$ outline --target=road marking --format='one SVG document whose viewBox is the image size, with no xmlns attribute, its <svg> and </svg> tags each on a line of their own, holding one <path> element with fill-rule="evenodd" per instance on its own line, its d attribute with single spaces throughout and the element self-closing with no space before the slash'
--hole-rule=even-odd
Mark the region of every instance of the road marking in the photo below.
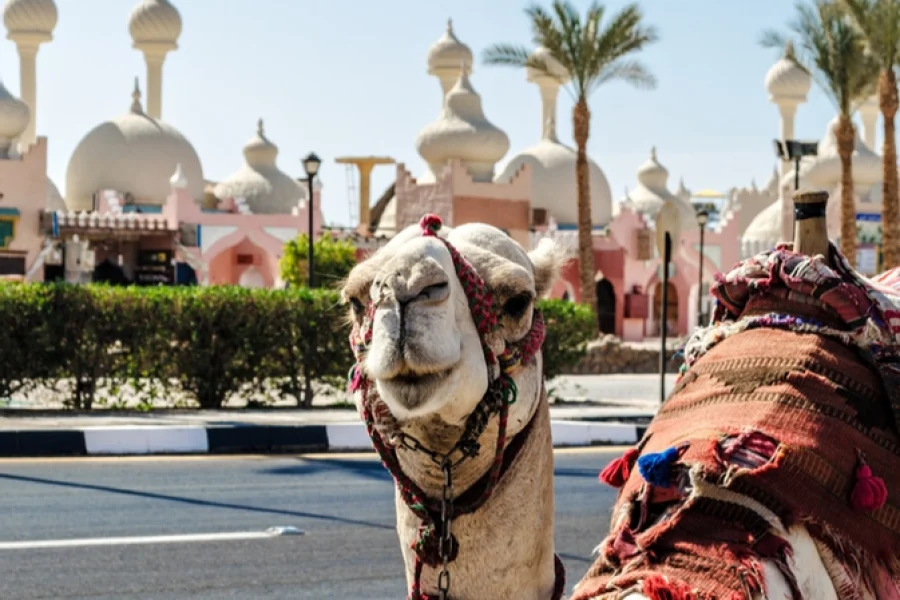
<svg viewBox="0 0 900 600">
<path fill-rule="evenodd" d="M 303 535 L 302 531 L 292 527 L 272 527 L 265 531 L 258 531 L 173 535 L 96 538 L 0 542 L 0 551 L 7 550 L 22 550 L 95 546 L 153 544 L 227 541 L 269 539 L 286 535 Z"/>
<path fill-rule="evenodd" d="M 359 460 L 376 460 L 378 455 L 372 451 L 356 451 L 352 452 L 329 452 L 298 454 L 289 453 L 269 454 L 231 454 L 153 455 L 97 456 L 51 457 L 16 457 L 0 458 L 0 465 L 56 464 L 63 463 L 108 463 L 139 462 L 176 462 L 199 461 L 261 461 L 291 459 L 340 460 L 354 459 Z M 554 454 L 621 453 L 633 446 L 622 445 L 563 447 L 554 449 Z"/>
</svg>

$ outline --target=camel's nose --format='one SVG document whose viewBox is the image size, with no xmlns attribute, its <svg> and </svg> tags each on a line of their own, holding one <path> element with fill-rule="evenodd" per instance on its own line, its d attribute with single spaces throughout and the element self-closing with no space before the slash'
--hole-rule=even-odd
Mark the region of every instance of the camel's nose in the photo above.
<svg viewBox="0 0 900 600">
<path fill-rule="evenodd" d="M 386 269 L 381 284 L 388 296 L 393 297 L 402 308 L 414 303 L 433 304 L 438 304 L 447 300 L 450 295 L 450 282 L 447 274 L 436 260 L 427 257 L 406 265 L 399 265 L 393 269 Z"/>
</svg>

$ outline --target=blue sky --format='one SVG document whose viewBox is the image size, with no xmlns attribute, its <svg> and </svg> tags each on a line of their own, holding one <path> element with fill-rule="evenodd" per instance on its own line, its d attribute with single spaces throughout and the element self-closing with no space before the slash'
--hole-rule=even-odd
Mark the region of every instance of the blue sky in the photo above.
<svg viewBox="0 0 900 600">
<path fill-rule="evenodd" d="M 184 22 L 179 50 L 169 55 L 164 70 L 163 119 L 184 133 L 199 152 L 207 179 L 220 180 L 241 166 L 243 145 L 254 133 L 257 118 L 265 118 L 267 135 L 280 147 L 279 167 L 292 175 L 303 175 L 300 158 L 313 149 L 323 158 L 324 208 L 327 221 L 348 223 L 348 197 L 344 166 L 333 163 L 337 155 L 390 155 L 419 175 L 425 167 L 414 146 L 418 131 L 438 116 L 441 103 L 439 82 L 426 74 L 426 53 L 452 16 L 457 35 L 477 56 L 471 83 L 482 97 L 486 117 L 508 133 L 512 147 L 506 159 L 538 140 L 540 132 L 539 91 L 516 69 L 484 66 L 481 51 L 495 41 L 531 43 L 524 2 L 472 0 L 173 0 Z M 783 29 L 795 12 L 790 0 L 643 0 L 639 3 L 661 38 L 640 57 L 658 78 L 658 88 L 646 92 L 615 82 L 597 90 L 590 100 L 593 115 L 589 153 L 605 172 L 617 201 L 635 182 L 635 172 L 655 144 L 674 190 L 681 176 L 692 190 L 766 183 L 775 162 L 771 141 L 778 133 L 778 112 L 767 99 L 762 80 L 780 53 L 758 46 L 759 33 L 768 26 Z M 53 43 L 42 46 L 38 56 L 38 134 L 49 137 L 49 174 L 64 193 L 67 160 L 81 137 L 94 126 L 129 109 L 133 77 L 139 74 L 144 88 L 145 70 L 142 55 L 132 48 L 126 23 L 135 0 L 57 0 L 60 16 Z M 797 113 L 797 136 L 819 140 L 836 110 L 816 87 Z M 18 93 L 18 59 L 12 41 L 0 41 L 0 74 L 11 91 Z M 558 118 L 560 139 L 571 145 L 570 98 L 561 92 Z M 393 180 L 393 167 L 376 167 L 372 192 L 374 198 Z M 610 0 L 606 5 L 615 10 L 626 3 Z"/>
</svg>

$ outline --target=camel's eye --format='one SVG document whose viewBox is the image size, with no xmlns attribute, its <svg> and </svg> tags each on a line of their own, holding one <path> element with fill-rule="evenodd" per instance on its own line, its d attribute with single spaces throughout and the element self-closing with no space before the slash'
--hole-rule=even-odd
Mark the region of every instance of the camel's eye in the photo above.
<svg viewBox="0 0 900 600">
<path fill-rule="evenodd" d="M 527 308 L 531 305 L 532 299 L 531 295 L 527 293 L 521 293 L 511 298 L 504 303 L 503 310 L 509 317 L 517 318 L 521 317 L 525 312 Z"/>
<path fill-rule="evenodd" d="M 359 299 L 355 297 L 351 297 L 350 302 L 354 313 L 358 315 L 363 313 L 365 308 L 363 304 Z"/>
</svg>

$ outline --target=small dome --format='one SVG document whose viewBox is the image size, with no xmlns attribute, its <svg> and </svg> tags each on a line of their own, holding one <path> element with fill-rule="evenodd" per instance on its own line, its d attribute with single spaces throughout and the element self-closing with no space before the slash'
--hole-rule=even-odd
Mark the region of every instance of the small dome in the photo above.
<svg viewBox="0 0 900 600">
<path fill-rule="evenodd" d="M 135 47 L 145 44 L 161 44 L 175 46 L 182 31 L 182 21 L 178 10 L 167 0 L 142 0 L 132 10 L 129 22 L 129 31 Z"/>
<path fill-rule="evenodd" d="M 545 209 L 559 224 L 572 225 L 578 222 L 577 186 L 575 166 L 577 154 L 575 150 L 554 140 L 544 139 L 535 145 L 520 152 L 508 162 L 493 181 L 500 183 L 508 182 L 525 164 L 530 165 L 532 172 L 532 187 L 531 208 Z M 612 220 L 612 200 L 610 186 L 604 173 L 594 161 L 589 159 L 589 166 L 592 224 L 597 225 L 606 225 Z"/>
<path fill-rule="evenodd" d="M 697 227 L 696 212 L 691 203 L 680 198 L 669 191 L 667 185 L 669 174 L 668 170 L 658 162 L 655 146 L 651 151 L 651 157 L 637 170 L 638 184 L 622 202 L 635 212 L 653 220 L 667 201 L 672 201 L 678 209 L 681 216 L 681 225 L 682 231 L 688 231 Z"/>
<path fill-rule="evenodd" d="M 510 143 L 506 134 L 487 120 L 484 115 L 480 96 L 474 90 L 465 71 L 461 71 L 458 81 L 446 96 L 441 118 L 423 128 L 417 139 L 417 148 L 420 154 L 428 163 L 434 176 L 450 159 L 459 159 L 467 166 L 474 180 L 489 181 L 493 178 L 494 165 L 508 152 Z"/>
<path fill-rule="evenodd" d="M 546 70 L 530 67 L 526 67 L 526 75 L 527 81 L 534 83 L 540 83 L 544 81 L 555 81 L 560 84 L 564 84 L 568 82 L 570 78 L 568 71 L 554 58 L 552 57 L 547 49 L 543 47 L 538 47 L 532 53 L 529 58 L 541 62 L 546 66 Z"/>
<path fill-rule="evenodd" d="M 765 78 L 765 86 L 771 101 L 777 103 L 784 100 L 792 100 L 796 102 L 805 102 L 811 87 L 811 75 L 796 62 L 792 41 L 786 44 L 784 55 L 768 71 Z"/>
<path fill-rule="evenodd" d="M 741 245 L 742 258 L 747 258 L 770 249 L 779 243 L 781 236 L 783 202 L 780 198 L 761 211 L 750 223 L 742 236 Z"/>
<path fill-rule="evenodd" d="M 36 41 L 49 41 L 52 37 L 52 33 L 58 21 L 58 12 L 54 0 L 6 0 L 3 12 L 4 23 L 8 31 L 8 38 L 14 40 L 18 37 L 25 35 L 33 36 Z"/>
<path fill-rule="evenodd" d="M 221 200 L 242 198 L 253 214 L 290 214 L 307 195 L 306 190 L 293 178 L 279 170 L 276 163 L 279 148 L 265 137 L 262 118 L 258 122 L 257 135 L 250 139 L 244 147 L 245 163 L 234 173 L 216 185 L 214 189 L 215 196 Z"/>
<path fill-rule="evenodd" d="M 29 123 L 31 116 L 30 111 L 26 103 L 11 94 L 0 80 L 0 157 L 6 157 L 13 141 L 25 130 Z"/>
<path fill-rule="evenodd" d="M 195 200 L 202 199 L 204 181 L 201 163 L 192 145 L 181 133 L 169 124 L 154 119 L 145 114 L 140 103 L 140 92 L 136 83 L 131 110 L 123 115 L 101 124 L 90 131 L 78 144 L 69 161 L 66 179 L 66 202 L 71 210 L 91 210 L 93 204 L 92 197 L 99 189 L 113 189 L 122 193 L 132 193 L 137 203 L 162 205 L 171 192 L 170 177 L 180 162 L 188 182 L 188 191 Z"/>
<path fill-rule="evenodd" d="M 185 175 L 181 163 L 178 163 L 175 172 L 170 179 L 170 185 L 175 189 L 187 189 L 188 185 L 187 177 Z"/>
<path fill-rule="evenodd" d="M 679 178 L 679 185 L 675 193 L 676 196 L 684 202 L 690 203 L 692 196 L 691 191 L 686 188 L 683 178 Z"/>
<path fill-rule="evenodd" d="M 428 54 L 428 73 L 435 76 L 438 70 L 451 69 L 457 70 L 463 67 L 468 75 L 472 71 L 473 57 L 471 49 L 456 37 L 452 27 L 452 20 L 448 19 L 445 33 L 430 48 Z"/>
</svg>

